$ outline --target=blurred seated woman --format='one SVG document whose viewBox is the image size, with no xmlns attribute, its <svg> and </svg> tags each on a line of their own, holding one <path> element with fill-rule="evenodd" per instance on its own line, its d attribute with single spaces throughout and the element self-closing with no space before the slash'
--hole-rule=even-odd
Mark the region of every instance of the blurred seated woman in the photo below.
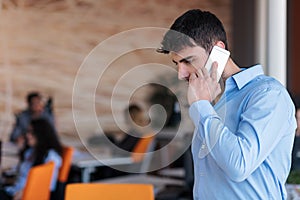
<svg viewBox="0 0 300 200">
<path fill-rule="evenodd" d="M 137 143 L 144 135 L 149 133 L 150 131 L 145 128 L 149 123 L 150 121 L 147 116 L 144 110 L 139 105 L 135 104 L 130 104 L 128 108 L 124 110 L 125 121 L 128 126 L 128 130 L 126 132 L 122 132 L 121 138 L 117 139 L 110 136 L 109 137 L 110 140 L 116 145 L 120 148 L 128 152 L 132 152 Z"/>
<path fill-rule="evenodd" d="M 52 161 L 55 163 L 55 167 L 52 178 L 50 191 L 52 192 L 55 190 L 59 169 L 62 163 L 62 157 L 61 159 L 62 151 L 62 147 L 57 137 L 57 135 L 51 124 L 47 120 L 43 119 L 34 119 L 31 123 L 26 136 L 28 147 L 24 149 L 20 161 L 19 170 L 18 175 L 16 181 L 13 185 L 4 187 L 0 191 L 0 200 L 17 200 L 22 198 L 22 192 L 27 180 L 27 176 L 30 169 L 34 166 Z"/>
</svg>

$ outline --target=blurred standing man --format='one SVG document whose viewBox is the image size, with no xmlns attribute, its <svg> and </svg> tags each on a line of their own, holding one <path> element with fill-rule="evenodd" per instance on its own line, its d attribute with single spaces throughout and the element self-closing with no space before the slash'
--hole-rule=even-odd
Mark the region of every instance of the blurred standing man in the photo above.
<svg viewBox="0 0 300 200">
<path fill-rule="evenodd" d="M 10 136 L 10 141 L 14 142 L 15 143 L 21 148 L 22 148 L 25 142 L 25 134 L 27 133 L 28 127 L 31 122 L 32 119 L 42 118 L 46 119 L 55 129 L 54 122 L 54 117 L 52 111 L 52 99 L 50 98 L 45 106 L 42 100 L 42 95 L 38 92 L 32 92 L 28 94 L 26 99 L 28 107 L 23 111 L 16 115 L 16 121 Z"/>
<path fill-rule="evenodd" d="M 192 142 L 192 149 L 195 175 L 194 200 L 205 199 L 213 200 L 218 199 L 286 199 L 285 183 L 290 170 L 291 162 L 291 154 L 296 126 L 294 106 L 285 88 L 276 80 L 263 74 L 262 66 L 258 65 L 245 69 L 238 67 L 230 57 L 221 78 L 220 82 L 217 82 L 217 62 L 213 63 L 211 75 L 204 67 L 207 59 L 214 45 L 227 49 L 226 33 L 220 20 L 212 13 L 199 10 L 189 10 L 176 20 L 164 37 L 158 52 L 170 54 L 172 60 L 177 66 L 178 78 L 188 81 L 188 100 L 190 105 L 189 112 L 195 126 L 194 136 Z"/>
</svg>

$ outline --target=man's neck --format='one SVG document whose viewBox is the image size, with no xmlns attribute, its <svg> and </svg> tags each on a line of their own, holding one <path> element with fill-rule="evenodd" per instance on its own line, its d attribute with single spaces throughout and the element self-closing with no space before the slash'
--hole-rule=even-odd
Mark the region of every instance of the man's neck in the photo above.
<svg viewBox="0 0 300 200">
<path fill-rule="evenodd" d="M 213 102 L 213 106 L 214 105 L 218 102 L 222 95 L 225 90 L 225 83 L 227 79 L 228 78 L 237 73 L 241 71 L 241 69 L 233 62 L 231 58 L 230 57 L 225 67 L 224 71 L 222 75 L 222 79 L 220 80 L 221 92 L 216 98 Z"/>
<path fill-rule="evenodd" d="M 222 75 L 222 78 L 224 82 L 230 77 L 235 74 L 241 71 L 241 69 L 235 64 L 231 58 L 230 57 L 225 67 L 224 71 Z"/>
</svg>

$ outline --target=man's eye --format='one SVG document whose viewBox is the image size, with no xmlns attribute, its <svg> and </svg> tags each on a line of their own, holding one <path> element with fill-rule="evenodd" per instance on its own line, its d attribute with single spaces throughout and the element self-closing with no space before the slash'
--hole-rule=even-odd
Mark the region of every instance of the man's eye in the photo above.
<svg viewBox="0 0 300 200">
<path fill-rule="evenodd" d="M 192 60 L 184 60 L 184 63 L 187 64 L 191 64 Z"/>
</svg>

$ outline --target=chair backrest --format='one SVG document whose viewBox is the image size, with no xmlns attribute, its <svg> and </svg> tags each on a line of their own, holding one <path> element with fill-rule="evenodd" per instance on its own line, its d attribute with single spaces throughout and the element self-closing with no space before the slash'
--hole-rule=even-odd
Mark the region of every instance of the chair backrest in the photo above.
<svg viewBox="0 0 300 200">
<path fill-rule="evenodd" d="M 57 180 L 57 184 L 55 190 L 51 195 L 51 199 L 60 200 L 64 200 L 65 188 L 69 174 L 72 162 L 72 160 L 74 149 L 73 147 L 65 146 L 63 147 L 62 164 L 60 168 Z"/>
<path fill-rule="evenodd" d="M 148 134 L 148 135 L 140 139 L 137 143 L 132 152 L 131 156 L 134 162 L 141 162 L 144 158 L 145 154 L 150 151 L 151 147 L 152 144 L 153 146 L 153 142 L 155 135 L 153 134 Z"/>
<path fill-rule="evenodd" d="M 66 188 L 66 193 L 65 200 L 100 200 L 98 199 L 113 200 L 127 199 L 134 200 L 154 200 L 154 190 L 153 185 L 147 184 L 116 184 L 94 183 L 86 183 L 88 184 L 80 183 L 75 184 L 68 184 Z"/>
<path fill-rule="evenodd" d="M 65 183 L 67 181 L 69 173 L 71 166 L 73 153 L 75 148 L 66 146 L 64 147 L 63 147 L 62 164 L 59 171 L 58 177 L 58 181 L 62 183 Z"/>
<path fill-rule="evenodd" d="M 50 188 L 52 176 L 54 169 L 55 165 L 54 162 L 49 162 L 47 163 L 32 167 L 29 172 L 26 184 L 23 191 L 22 200 L 49 200 L 50 196 Z"/>
</svg>

